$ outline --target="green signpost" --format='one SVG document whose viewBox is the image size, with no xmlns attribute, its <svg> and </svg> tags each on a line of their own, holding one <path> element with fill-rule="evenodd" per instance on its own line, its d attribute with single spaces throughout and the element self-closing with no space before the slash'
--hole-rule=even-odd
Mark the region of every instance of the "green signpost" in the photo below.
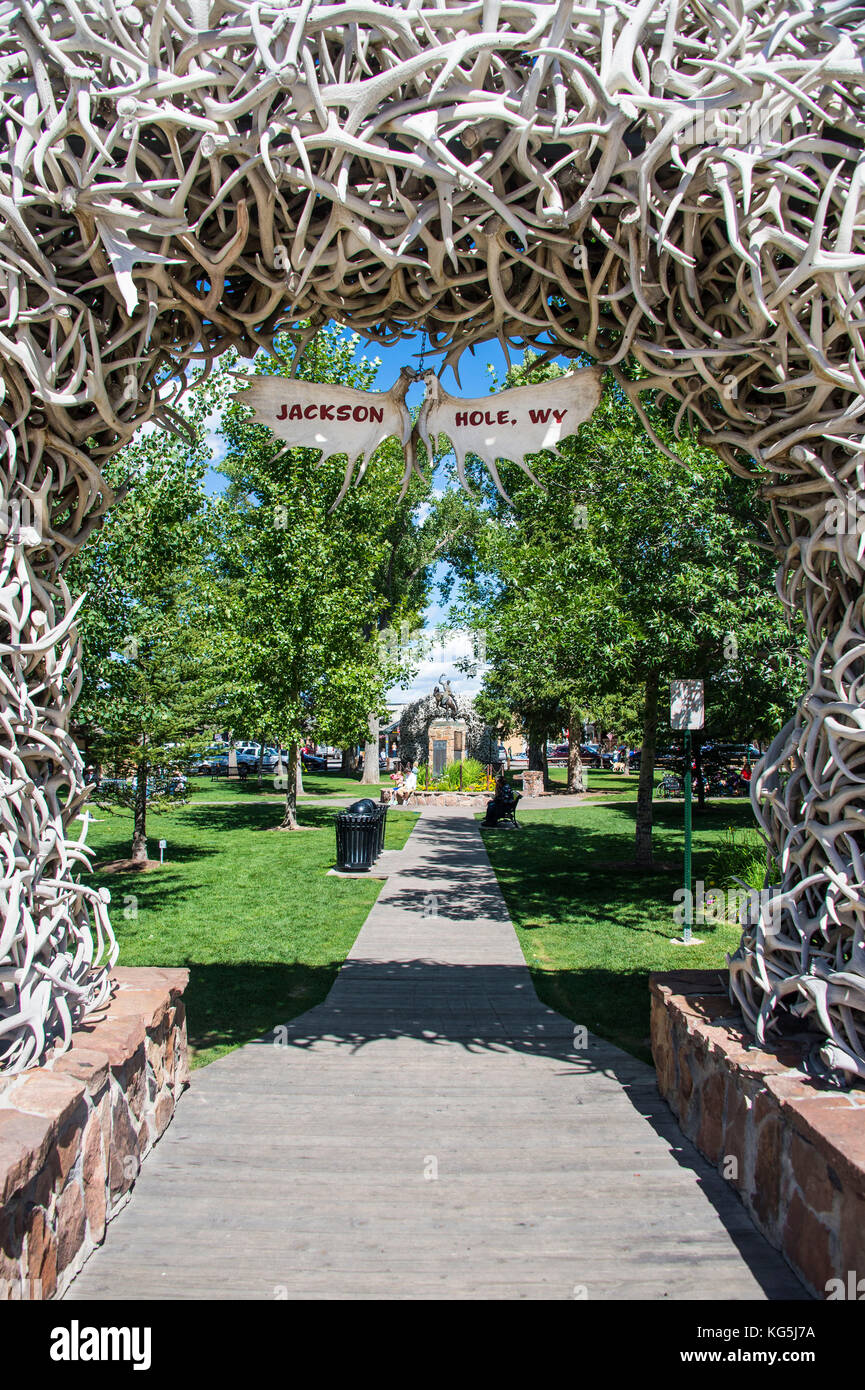
<svg viewBox="0 0 865 1390">
<path fill-rule="evenodd" d="M 686 729 L 684 735 L 684 757 L 685 761 L 684 784 L 684 827 L 685 833 L 684 856 L 684 885 L 685 895 L 684 904 L 685 914 L 683 936 L 684 944 L 692 944 L 693 906 L 691 862 L 692 846 L 692 786 L 691 763 L 691 736 L 690 729 Z"/>
<path fill-rule="evenodd" d="M 684 765 L 684 923 L 682 937 L 677 939 L 678 943 L 686 945 L 697 944 L 693 937 L 694 905 L 692 889 L 692 767 L 691 730 L 704 727 L 704 689 L 702 681 L 671 681 L 671 729 L 683 729 Z"/>
</svg>

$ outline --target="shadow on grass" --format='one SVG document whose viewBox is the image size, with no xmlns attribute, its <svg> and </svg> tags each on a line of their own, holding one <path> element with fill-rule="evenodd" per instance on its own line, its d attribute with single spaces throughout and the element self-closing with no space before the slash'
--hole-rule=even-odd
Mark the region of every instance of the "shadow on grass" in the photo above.
<svg viewBox="0 0 865 1390">
<path fill-rule="evenodd" d="M 572 920 L 576 912 L 599 922 L 615 918 L 619 925 L 646 931 L 645 910 L 647 902 L 671 904 L 680 881 L 660 863 L 683 863 L 682 808 L 668 805 L 655 808 L 654 851 L 660 867 L 656 870 L 618 872 L 608 866 L 612 858 L 632 859 L 636 809 L 632 804 L 622 803 L 584 814 L 577 823 L 531 818 L 544 812 L 528 811 L 518 830 L 482 830 L 484 843 L 515 921 L 526 922 L 540 915 L 548 925 Z M 755 823 L 748 804 L 707 808 L 694 825 L 693 880 L 705 877 L 715 847 L 700 844 L 700 833 Z M 657 934 L 669 938 L 670 921 Z"/>
<path fill-rule="evenodd" d="M 673 915 L 682 881 L 675 873 L 610 869 L 610 857 L 633 855 L 634 805 L 622 804 L 570 817 L 533 810 L 519 833 L 484 830 L 483 838 L 511 916 L 520 934 L 536 993 L 545 1004 L 650 1063 L 648 978 L 652 970 L 671 968 L 669 940 L 680 930 Z M 701 833 L 718 832 L 730 825 L 754 823 L 749 805 L 709 807 L 695 825 L 693 881 L 706 878 L 715 846 L 700 840 Z M 666 805 L 655 808 L 655 857 L 682 863 L 683 838 L 682 807 Z M 718 926 L 707 921 L 698 932 L 710 948 Z"/>
<path fill-rule="evenodd" d="M 127 908 L 137 916 L 139 912 L 172 908 L 201 892 L 204 886 L 175 871 L 170 862 L 143 872 L 137 871 L 101 874 L 97 871 L 87 876 L 82 875 L 82 880 L 92 886 L 107 888 L 111 894 L 110 914 L 113 922 L 116 917 L 122 918 Z M 203 855 L 214 851 L 202 851 Z M 174 861 L 181 860 L 178 854 Z M 134 899 L 134 909 L 130 906 Z"/>
<path fill-rule="evenodd" d="M 189 864 L 219 852 L 217 847 L 169 840 L 169 845 L 165 852 L 169 857 L 165 867 L 170 863 L 179 864 Z M 131 852 L 130 838 L 125 836 L 101 843 L 95 856 L 94 873 L 99 874 L 100 866 L 129 859 Z M 113 874 L 109 876 L 112 881 L 119 881 L 124 877 L 130 877 L 139 882 L 143 881 L 145 875 L 134 871 L 131 875 Z M 158 851 L 158 836 L 148 835 L 149 851 L 154 861 Z"/>
<path fill-rule="evenodd" d="M 228 781 L 224 778 L 212 779 L 195 779 L 189 783 L 191 799 L 207 800 L 209 794 L 214 794 L 224 789 L 240 796 L 253 796 L 268 795 L 277 798 L 284 798 L 285 792 L 274 787 L 272 779 L 265 776 L 260 786 L 256 777 Z"/>
<path fill-rule="evenodd" d="M 225 802 L 183 809 L 186 828 L 218 832 L 277 830 L 282 819 L 283 807 L 281 803 Z M 297 818 L 300 825 L 312 828 L 323 828 L 332 823 L 339 807 L 311 807 L 299 804 Z"/>
<path fill-rule="evenodd" d="M 282 806 L 268 803 L 245 803 L 226 802 L 184 810 L 185 827 L 216 832 L 278 830 L 282 816 Z M 336 816 L 342 808 L 338 806 L 316 806 L 299 802 L 297 810 L 297 819 L 301 828 L 332 830 Z M 417 816 L 408 809 L 391 813 L 388 824 L 392 823 L 394 816 Z M 289 839 L 292 832 L 284 832 Z"/>
<path fill-rule="evenodd" d="M 646 1032 L 649 1021 L 649 969 L 637 969 L 631 972 L 593 968 L 576 970 L 542 969 L 528 965 L 536 993 L 543 1003 L 651 1066 L 653 1061 L 649 1037 Z"/>
<path fill-rule="evenodd" d="M 185 994 L 189 1043 L 195 1054 L 194 1065 L 203 1065 L 224 1052 L 259 1038 L 280 1024 L 322 1003 L 333 984 L 342 962 L 334 961 L 320 966 L 297 963 L 234 962 L 230 964 L 189 962 L 190 980 Z"/>
</svg>

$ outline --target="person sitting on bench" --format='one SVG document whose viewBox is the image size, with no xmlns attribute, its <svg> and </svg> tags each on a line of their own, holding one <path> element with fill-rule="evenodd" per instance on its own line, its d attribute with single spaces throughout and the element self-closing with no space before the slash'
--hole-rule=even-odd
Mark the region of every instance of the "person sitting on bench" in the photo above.
<svg viewBox="0 0 865 1390">
<path fill-rule="evenodd" d="M 403 776 L 401 783 L 397 785 L 396 792 L 397 804 L 403 804 L 413 794 L 417 786 L 417 773 L 413 768 L 412 760 L 406 760 L 402 765 Z"/>
<path fill-rule="evenodd" d="M 495 826 L 501 818 L 512 818 L 515 807 L 515 798 L 512 786 L 501 772 L 497 778 L 494 798 L 487 803 L 486 818 L 484 824 L 488 826 Z"/>
</svg>

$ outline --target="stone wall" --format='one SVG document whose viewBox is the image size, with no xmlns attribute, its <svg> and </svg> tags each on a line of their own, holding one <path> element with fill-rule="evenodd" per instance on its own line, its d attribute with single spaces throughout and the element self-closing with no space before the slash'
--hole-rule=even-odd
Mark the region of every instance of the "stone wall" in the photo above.
<svg viewBox="0 0 865 1390">
<path fill-rule="evenodd" d="M 747 1033 L 727 993 L 727 972 L 683 971 L 651 976 L 652 1047 L 659 1088 L 688 1137 L 734 1186 L 758 1227 L 785 1257 L 815 1297 L 848 1297 L 829 1281 L 841 1279 L 843 1288 L 865 1291 L 865 1090 L 846 1092 L 820 1090 L 800 1067 L 813 1039 L 788 1039 L 768 1050 L 758 1047 Z"/>
<path fill-rule="evenodd" d="M 117 987 L 107 1007 L 75 1030 L 69 1051 L 48 1057 L 41 1065 L 16 1077 L 0 1078 L 0 1299 L 50 1299 L 61 1293 L 104 1237 L 106 1224 L 127 1201 L 143 1160 L 170 1122 L 178 1096 L 188 1083 L 185 1010 L 182 996 L 189 976 L 185 969 L 126 969 L 113 971 Z"/>
<path fill-rule="evenodd" d="M 480 793 L 438 792 L 418 790 L 403 804 L 406 809 L 430 805 L 451 806 L 463 805 L 472 812 L 485 810 L 487 802 L 493 797 L 493 791 Z M 391 800 L 391 792 L 383 788 L 380 795 L 380 802 L 397 808 L 399 804 L 395 799 Z"/>
</svg>

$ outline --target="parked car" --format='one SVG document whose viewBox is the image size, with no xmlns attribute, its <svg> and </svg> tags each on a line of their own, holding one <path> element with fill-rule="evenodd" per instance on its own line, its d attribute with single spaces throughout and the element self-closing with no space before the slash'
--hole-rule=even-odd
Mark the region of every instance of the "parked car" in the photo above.
<svg viewBox="0 0 865 1390">
<path fill-rule="evenodd" d="M 209 748 L 202 756 L 192 758 L 187 765 L 187 775 L 207 775 L 211 773 L 214 760 L 222 756 L 228 756 L 222 746 Z"/>
<path fill-rule="evenodd" d="M 242 763 L 257 771 L 261 759 L 262 771 L 270 771 L 275 767 L 278 761 L 278 749 L 267 747 L 262 752 L 260 744 L 237 750 L 238 767 Z"/>
<path fill-rule="evenodd" d="M 548 762 L 554 762 L 567 761 L 569 756 L 569 744 L 560 744 L 550 749 L 548 746 Z"/>
<path fill-rule="evenodd" d="M 597 744 L 584 744 L 580 748 L 581 761 L 590 767 L 598 769 L 604 768 L 610 769 L 614 760 L 614 753 L 609 750 L 601 750 Z"/>
<path fill-rule="evenodd" d="M 302 765 L 305 770 L 312 771 L 327 771 L 327 759 L 319 754 L 303 751 L 301 755 Z"/>
<path fill-rule="evenodd" d="M 752 762 L 762 756 L 757 748 L 753 745 L 710 741 L 702 745 L 701 754 L 704 761 L 713 761 L 721 764 L 741 766 L 748 759 Z"/>
<path fill-rule="evenodd" d="M 681 760 L 682 754 L 681 747 L 677 747 L 671 745 L 656 749 L 656 766 L 664 768 L 673 767 L 676 762 Z"/>
</svg>

